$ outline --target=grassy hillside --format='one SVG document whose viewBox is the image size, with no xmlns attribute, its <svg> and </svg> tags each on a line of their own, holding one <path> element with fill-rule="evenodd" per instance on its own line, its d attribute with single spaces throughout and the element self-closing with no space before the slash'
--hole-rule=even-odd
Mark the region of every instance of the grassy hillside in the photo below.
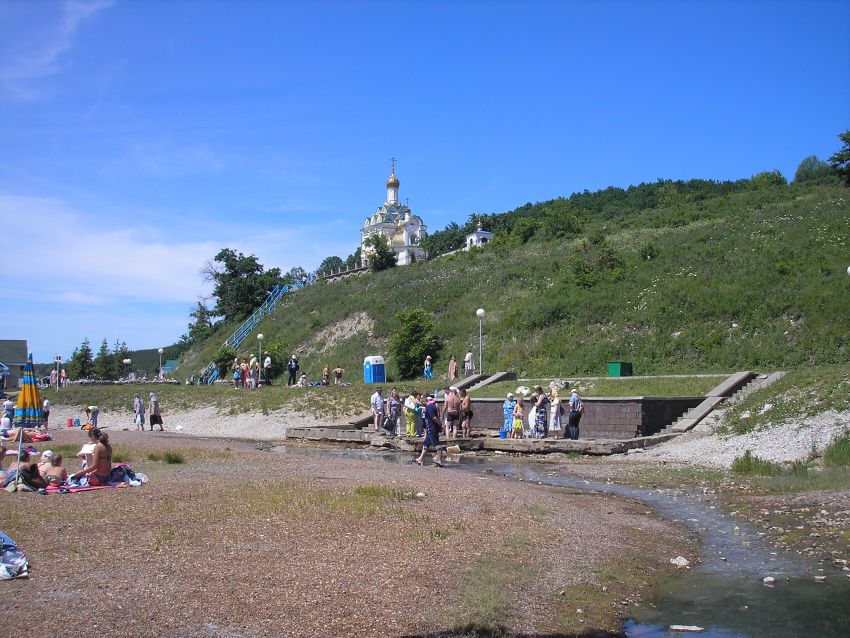
<svg viewBox="0 0 850 638">
<path fill-rule="evenodd" d="M 259 328 L 280 358 L 297 351 L 307 373 L 314 379 L 324 365 L 343 365 L 354 379 L 360 379 L 363 355 L 386 354 L 401 308 L 422 307 L 432 314 L 444 349 L 436 355 L 436 372 L 444 374 L 451 353 L 460 359 L 470 345 L 477 354 L 478 332 L 477 307 L 485 308 L 485 367 L 489 370 L 515 370 L 520 376 L 559 377 L 604 374 L 608 360 L 633 361 L 636 374 L 732 371 L 736 369 L 790 368 L 844 362 L 850 325 L 850 280 L 845 271 L 850 261 L 850 208 L 847 189 L 838 185 L 754 186 L 695 200 L 673 196 L 644 209 L 603 208 L 588 215 L 580 235 L 553 241 L 537 235 L 527 242 L 507 241 L 478 250 L 331 284 L 317 284 L 288 297 Z M 203 367 L 233 327 L 228 328 L 186 354 L 182 373 Z M 258 344 L 253 334 L 245 342 L 245 355 Z M 388 360 L 388 374 L 394 375 L 393 361 Z"/>
</svg>

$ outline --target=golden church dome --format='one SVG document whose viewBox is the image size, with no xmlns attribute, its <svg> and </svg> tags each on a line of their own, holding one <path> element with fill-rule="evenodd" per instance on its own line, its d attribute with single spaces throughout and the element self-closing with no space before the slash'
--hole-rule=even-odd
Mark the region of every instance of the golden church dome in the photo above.
<svg viewBox="0 0 850 638">
<path fill-rule="evenodd" d="M 398 188 L 400 184 L 398 179 L 393 172 L 388 179 L 386 184 L 389 189 L 391 187 Z"/>
</svg>

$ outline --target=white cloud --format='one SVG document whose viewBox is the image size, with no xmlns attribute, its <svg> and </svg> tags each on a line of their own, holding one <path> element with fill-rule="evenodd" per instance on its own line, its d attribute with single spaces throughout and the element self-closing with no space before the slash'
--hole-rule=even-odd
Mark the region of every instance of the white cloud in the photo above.
<svg viewBox="0 0 850 638">
<path fill-rule="evenodd" d="M 26 37 L 6 37 L 7 43 L 0 51 L 0 59 L 7 61 L 0 66 L 0 86 L 6 94 L 18 99 L 33 99 L 38 95 L 31 85 L 32 81 L 57 74 L 62 70 L 64 59 L 75 43 L 80 26 L 88 18 L 114 4 L 114 0 L 66 0 L 62 5 L 62 16 L 50 16 L 46 19 L 42 16 L 28 16 L 31 23 L 18 30 L 26 34 Z M 55 6 L 51 3 L 39 3 L 38 9 L 51 9 Z M 12 25 L 7 24 L 3 30 L 8 34 L 12 31 Z"/>
<path fill-rule="evenodd" d="M 22 277 L 8 281 L 11 287 L 20 287 L 20 295 L 64 299 L 70 303 L 91 302 L 105 303 L 123 299 L 158 301 L 193 301 L 201 289 L 199 271 L 204 263 L 219 247 L 216 241 L 175 241 L 160 230 L 143 224 L 115 227 L 97 217 L 76 212 L 54 199 L 0 195 L 0 217 L 9 236 L 24 239 L 9 242 L 7 255 L 11 263 L 32 264 L 35 269 L 33 278 Z"/>
</svg>

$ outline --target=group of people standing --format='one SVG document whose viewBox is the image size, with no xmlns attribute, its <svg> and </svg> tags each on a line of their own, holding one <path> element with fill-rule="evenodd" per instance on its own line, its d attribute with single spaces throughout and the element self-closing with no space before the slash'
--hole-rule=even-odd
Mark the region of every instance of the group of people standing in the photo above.
<svg viewBox="0 0 850 638">
<path fill-rule="evenodd" d="M 505 421 L 501 431 L 509 438 L 568 438 L 575 441 L 579 438 L 579 426 L 584 407 L 576 389 L 572 389 L 570 396 L 565 405 L 559 395 L 557 388 L 552 388 L 548 397 L 540 385 L 534 387 L 534 393 L 527 402 L 525 396 L 521 394 L 517 400 L 512 393 L 508 393 L 503 405 Z M 563 424 L 564 414 L 568 416 L 565 428 Z M 533 420 L 528 414 L 533 411 Z"/>
<path fill-rule="evenodd" d="M 150 392 L 149 417 L 150 431 L 153 431 L 154 425 L 158 425 L 160 431 L 163 431 L 163 422 L 157 395 L 156 393 Z M 134 421 L 135 429 L 145 431 L 145 412 L 146 414 L 145 404 L 138 393 L 135 393 L 133 401 Z"/>
<path fill-rule="evenodd" d="M 463 373 L 466 378 L 475 372 L 473 352 L 469 349 L 464 357 L 463 364 Z M 450 382 L 455 381 L 458 377 L 458 362 L 453 354 L 450 358 L 448 366 L 448 379 Z M 425 360 L 423 368 L 423 377 L 427 380 L 433 379 L 433 365 L 432 358 L 429 354 Z"/>
<path fill-rule="evenodd" d="M 269 386 L 270 382 L 272 362 L 270 357 L 269 352 L 264 352 L 264 359 L 262 363 L 255 357 L 252 356 L 248 362 L 244 357 L 240 362 L 239 358 L 235 358 L 230 368 L 232 380 L 235 388 L 256 388 L 263 384 Z"/>
</svg>

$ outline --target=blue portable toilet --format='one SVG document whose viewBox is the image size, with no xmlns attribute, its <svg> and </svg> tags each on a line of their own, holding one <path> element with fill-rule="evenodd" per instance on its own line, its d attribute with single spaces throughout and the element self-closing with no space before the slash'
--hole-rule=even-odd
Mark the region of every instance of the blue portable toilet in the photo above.
<svg viewBox="0 0 850 638">
<path fill-rule="evenodd" d="M 364 383 L 386 383 L 385 364 L 383 357 L 375 355 L 377 356 L 365 356 L 363 365 L 364 369 Z"/>
</svg>

